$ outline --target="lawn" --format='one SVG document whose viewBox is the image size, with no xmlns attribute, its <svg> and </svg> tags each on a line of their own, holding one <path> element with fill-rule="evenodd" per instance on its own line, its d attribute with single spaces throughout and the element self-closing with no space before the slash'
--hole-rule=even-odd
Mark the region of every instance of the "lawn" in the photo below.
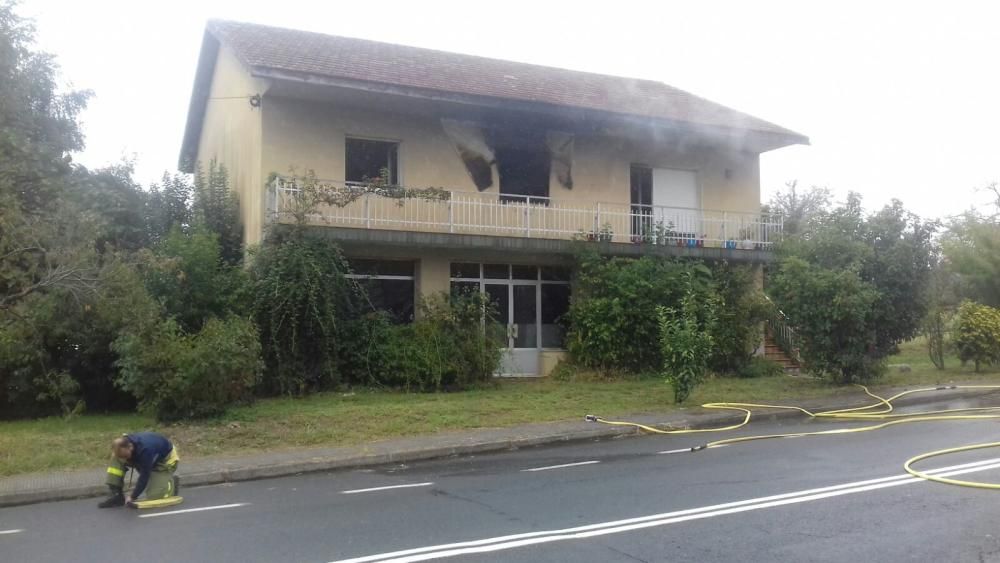
<svg viewBox="0 0 1000 563">
<path fill-rule="evenodd" d="M 257 451 L 314 446 L 353 445 L 390 438 L 452 430 L 508 426 L 524 423 L 579 419 L 588 412 L 605 416 L 663 412 L 674 408 L 670 386 L 655 377 L 605 381 L 583 378 L 571 381 L 550 379 L 498 381 L 496 385 L 459 393 L 417 394 L 360 390 L 348 393 L 322 393 L 298 399 L 288 398 L 264 399 L 251 406 L 234 409 L 224 418 L 162 427 L 151 418 L 140 414 L 83 415 L 66 421 L 58 417 L 0 423 L 0 477 L 29 472 L 94 467 L 106 460 L 109 440 L 122 432 L 150 429 L 162 430 L 176 440 L 184 457 L 242 454 Z M 858 392 L 813 378 L 780 376 L 760 379 L 712 378 L 694 391 L 689 406 L 718 401 L 781 402 Z M 908 342 L 890 364 L 908 364 L 912 371 L 904 373 L 896 366 L 873 389 L 891 386 L 968 382 L 1000 383 L 1000 369 L 977 374 L 952 359 L 946 371 L 937 371 L 928 359 L 922 341 Z"/>
</svg>

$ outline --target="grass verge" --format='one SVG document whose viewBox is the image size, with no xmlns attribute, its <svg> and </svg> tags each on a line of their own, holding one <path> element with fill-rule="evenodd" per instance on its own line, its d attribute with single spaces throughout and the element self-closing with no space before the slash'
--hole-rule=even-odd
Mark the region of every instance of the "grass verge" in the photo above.
<svg viewBox="0 0 1000 563">
<path fill-rule="evenodd" d="M 417 394 L 377 391 L 358 391 L 350 393 L 324 393 L 296 399 L 290 398 L 264 399 L 249 407 L 235 408 L 224 418 L 166 426 L 158 425 L 152 418 L 138 414 L 83 415 L 69 420 L 53 418 L 0 423 L 0 477 L 32 472 L 77 469 L 97 466 L 105 461 L 109 440 L 121 432 L 154 429 L 165 432 L 177 442 L 184 458 L 218 455 L 234 455 L 299 447 L 353 445 L 392 438 L 454 430 L 509 426 L 526 423 L 576 419 L 589 412 L 609 416 L 644 413 L 661 413 L 674 408 L 670 387 L 657 377 L 610 381 L 580 379 L 569 381 L 552 379 L 499 381 L 496 385 L 459 393 Z M 821 380 L 780 376 L 760 379 L 712 378 L 695 390 L 687 406 L 726 401 L 791 403 L 797 400 L 858 393 L 854 388 L 835 386 Z M 1000 369 L 977 373 L 953 360 L 945 371 L 937 371 L 927 357 L 922 341 L 914 341 L 903 346 L 900 354 L 890 360 L 889 373 L 872 389 L 908 385 L 927 385 L 965 382 L 1000 383 Z M 899 364 L 908 364 L 910 372 L 902 372 Z"/>
</svg>

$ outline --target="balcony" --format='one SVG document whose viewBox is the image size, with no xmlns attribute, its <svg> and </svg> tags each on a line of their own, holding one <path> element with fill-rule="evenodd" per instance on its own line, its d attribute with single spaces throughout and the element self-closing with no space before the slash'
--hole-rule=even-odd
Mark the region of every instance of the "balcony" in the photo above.
<svg viewBox="0 0 1000 563">
<path fill-rule="evenodd" d="M 371 230 L 526 238 L 569 241 L 574 240 L 666 247 L 713 248 L 738 254 L 742 251 L 769 251 L 782 232 L 782 217 L 778 215 L 614 203 L 592 202 L 501 194 L 440 190 L 416 190 L 393 186 L 358 185 L 342 182 L 276 177 L 269 187 L 268 216 L 273 223 L 303 222 L 307 224 Z"/>
</svg>

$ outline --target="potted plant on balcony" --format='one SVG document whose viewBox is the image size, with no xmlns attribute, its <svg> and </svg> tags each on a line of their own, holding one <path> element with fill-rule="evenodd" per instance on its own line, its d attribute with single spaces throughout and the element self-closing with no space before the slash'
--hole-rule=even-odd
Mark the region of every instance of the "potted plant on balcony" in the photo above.
<svg viewBox="0 0 1000 563">
<path fill-rule="evenodd" d="M 601 242 L 612 242 L 614 234 L 610 223 L 604 223 L 601 228 L 598 234 L 598 240 Z"/>
</svg>

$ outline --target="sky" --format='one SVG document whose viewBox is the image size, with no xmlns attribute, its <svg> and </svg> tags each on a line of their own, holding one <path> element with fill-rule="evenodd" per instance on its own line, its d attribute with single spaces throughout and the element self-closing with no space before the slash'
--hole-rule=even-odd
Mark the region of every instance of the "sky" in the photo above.
<svg viewBox="0 0 1000 563">
<path fill-rule="evenodd" d="M 981 188 L 1000 179 L 1000 5 L 990 2 L 875 2 L 734 1 L 552 2 L 509 0 L 497 3 L 433 1 L 316 1 L 176 0 L 171 2 L 22 0 L 18 13 L 36 19 L 39 48 L 56 55 L 66 87 L 91 89 L 96 94 L 82 118 L 88 146 L 75 160 L 93 168 L 134 157 L 138 179 L 145 184 L 176 168 L 198 53 L 206 19 L 219 18 L 280 26 L 581 70 L 662 81 L 809 136 L 812 145 L 783 148 L 761 156 L 761 185 L 763 201 L 788 182 L 829 187 L 839 199 L 849 191 L 861 192 L 867 208 L 878 208 L 895 198 L 923 217 L 946 217 L 992 200 Z"/>
</svg>

